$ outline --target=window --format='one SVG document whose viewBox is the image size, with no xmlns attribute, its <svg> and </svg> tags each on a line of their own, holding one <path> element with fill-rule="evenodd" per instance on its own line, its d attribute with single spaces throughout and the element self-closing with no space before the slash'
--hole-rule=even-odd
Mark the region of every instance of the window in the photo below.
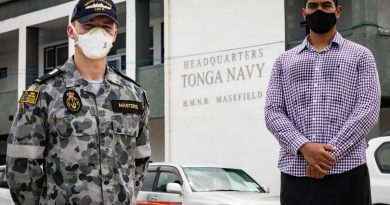
<svg viewBox="0 0 390 205">
<path fill-rule="evenodd" d="M 390 1 L 388 0 L 378 0 L 377 4 L 378 6 L 378 23 L 379 29 L 378 27 L 378 32 L 383 35 L 390 35 L 390 12 L 389 14 L 388 9 L 390 6 Z"/>
<path fill-rule="evenodd" d="M 141 191 L 152 191 L 153 189 L 154 182 L 157 174 L 157 172 L 153 171 L 154 172 L 148 171 L 144 179 L 143 185 L 142 186 Z"/>
<path fill-rule="evenodd" d="M 157 184 L 156 191 L 159 192 L 166 192 L 166 187 L 168 183 L 177 183 L 181 184 L 181 180 L 179 176 L 176 174 L 172 172 L 160 172 L 160 173 Z"/>
<path fill-rule="evenodd" d="M 382 173 L 390 173 L 390 142 L 386 142 L 388 143 L 385 143 L 380 146 L 375 153 L 375 156 L 378 167 Z"/>
<path fill-rule="evenodd" d="M 116 69 L 124 73 L 125 73 L 126 69 L 126 55 L 115 55 L 113 56 L 108 56 L 108 66 L 111 68 Z"/>
<path fill-rule="evenodd" d="M 154 53 L 154 48 L 153 31 L 153 27 L 149 27 L 149 49 L 148 58 L 146 64 L 147 65 L 153 65 Z"/>
<path fill-rule="evenodd" d="M 56 67 L 62 66 L 68 59 L 68 44 L 62 44 L 53 46 L 49 47 L 46 47 L 44 50 L 44 69 L 45 67 L 44 73 L 48 73 L 49 72 Z"/>
<path fill-rule="evenodd" d="M 4 68 L 0 68 L 0 79 L 8 78 L 7 77 L 7 67 L 2 67 Z"/>
<path fill-rule="evenodd" d="M 191 189 L 195 192 L 223 191 L 224 190 L 248 192 L 258 192 L 263 193 L 265 192 L 260 185 L 256 183 L 253 179 L 242 170 L 238 169 L 232 169 L 213 167 L 188 167 L 183 169 L 188 179 Z"/>
<path fill-rule="evenodd" d="M 66 44 L 61 46 L 56 47 L 56 66 L 60 66 L 65 64 L 68 59 L 68 45 Z"/>
</svg>

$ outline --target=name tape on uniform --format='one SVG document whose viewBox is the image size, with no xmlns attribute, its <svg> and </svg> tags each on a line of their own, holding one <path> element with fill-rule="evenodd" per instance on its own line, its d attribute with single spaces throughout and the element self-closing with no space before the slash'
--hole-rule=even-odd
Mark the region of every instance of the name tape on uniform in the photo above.
<svg viewBox="0 0 390 205">
<path fill-rule="evenodd" d="M 39 95 L 39 91 L 35 90 L 24 90 L 19 100 L 19 103 L 27 103 L 35 105 L 37 102 Z"/>
<path fill-rule="evenodd" d="M 124 100 L 112 100 L 112 110 L 117 113 L 128 113 L 143 114 L 143 108 L 141 102 Z"/>
</svg>

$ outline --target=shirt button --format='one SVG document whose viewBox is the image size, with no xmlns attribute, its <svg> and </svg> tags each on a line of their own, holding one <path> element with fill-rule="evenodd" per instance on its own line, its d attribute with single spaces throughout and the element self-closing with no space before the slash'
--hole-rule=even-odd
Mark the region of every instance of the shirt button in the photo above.
<svg viewBox="0 0 390 205">
<path fill-rule="evenodd" d="M 313 100 L 314 103 L 317 103 L 317 100 Z"/>
<path fill-rule="evenodd" d="M 313 121 L 317 120 L 315 119 L 317 118 L 313 117 Z"/>
<path fill-rule="evenodd" d="M 314 135 L 313 134 L 312 139 L 315 139 L 317 137 Z"/>
<path fill-rule="evenodd" d="M 316 83 L 314 83 L 314 87 L 317 87 L 319 85 Z"/>
</svg>

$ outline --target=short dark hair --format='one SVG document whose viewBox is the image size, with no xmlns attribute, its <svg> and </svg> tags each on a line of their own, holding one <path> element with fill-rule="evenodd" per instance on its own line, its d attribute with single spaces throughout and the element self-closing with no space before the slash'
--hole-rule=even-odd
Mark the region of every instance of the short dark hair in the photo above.
<svg viewBox="0 0 390 205">
<path fill-rule="evenodd" d="M 338 0 L 333 0 L 336 6 L 338 6 Z M 304 0 L 304 6 L 306 6 L 308 0 Z"/>
</svg>

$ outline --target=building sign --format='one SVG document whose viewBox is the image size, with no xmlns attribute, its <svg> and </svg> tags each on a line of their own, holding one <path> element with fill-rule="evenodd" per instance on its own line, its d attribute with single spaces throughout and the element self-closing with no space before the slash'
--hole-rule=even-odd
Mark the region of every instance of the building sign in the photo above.
<svg viewBox="0 0 390 205">
<path fill-rule="evenodd" d="M 270 74 L 275 60 L 284 50 L 284 3 L 280 0 L 271 2 L 260 0 L 248 0 L 244 3 L 236 0 L 212 0 L 202 3 L 196 0 L 169 0 L 167 4 L 169 13 L 165 18 L 167 34 L 166 55 L 167 60 L 165 64 L 166 74 L 166 147 L 168 161 L 190 164 L 211 164 L 242 168 L 259 181 L 270 186 L 272 191 L 278 192 L 279 186 L 279 172 L 277 168 L 277 162 L 279 147 L 275 139 L 267 130 L 264 119 L 265 96 Z"/>
<path fill-rule="evenodd" d="M 263 93 L 260 87 L 247 90 L 239 89 L 238 93 L 224 92 L 219 91 L 229 84 L 234 84 L 241 86 L 250 82 L 251 80 L 255 84 L 263 79 L 263 70 L 267 64 L 263 61 L 264 53 L 263 48 L 259 47 L 258 48 L 244 49 L 238 49 L 232 52 L 222 52 L 211 55 L 198 56 L 197 58 L 192 58 L 184 59 L 183 64 L 183 69 L 179 72 L 181 85 L 174 85 L 183 88 L 184 94 L 188 91 L 191 93 L 197 89 L 206 89 L 211 87 L 218 88 L 216 93 L 207 92 L 208 95 L 200 96 L 193 98 L 184 99 L 182 104 L 184 108 L 204 105 L 230 103 L 244 101 L 261 100 L 263 96 Z"/>
</svg>

